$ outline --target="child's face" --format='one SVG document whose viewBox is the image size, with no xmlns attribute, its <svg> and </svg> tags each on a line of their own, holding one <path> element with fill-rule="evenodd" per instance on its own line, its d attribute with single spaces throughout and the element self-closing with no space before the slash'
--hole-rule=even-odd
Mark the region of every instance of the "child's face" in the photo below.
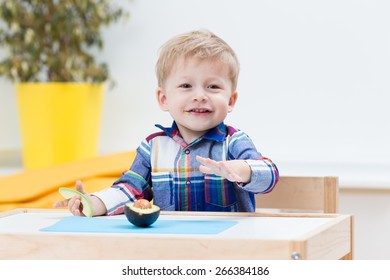
<svg viewBox="0 0 390 280">
<path fill-rule="evenodd" d="M 157 93 L 158 102 L 162 110 L 169 112 L 176 122 L 181 134 L 186 142 L 189 143 L 206 133 L 209 130 L 215 127 L 225 119 L 227 115 L 233 108 L 237 99 L 237 92 L 232 92 L 232 84 L 229 75 L 228 67 L 225 64 L 211 60 L 201 60 L 192 58 L 185 59 L 179 59 L 173 67 L 162 88 L 158 88 Z"/>
</svg>

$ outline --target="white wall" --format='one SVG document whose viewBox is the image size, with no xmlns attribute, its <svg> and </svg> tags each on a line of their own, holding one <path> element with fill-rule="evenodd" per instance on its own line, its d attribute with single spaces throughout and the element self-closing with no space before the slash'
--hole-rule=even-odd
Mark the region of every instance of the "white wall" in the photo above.
<svg viewBox="0 0 390 280">
<path fill-rule="evenodd" d="M 390 188 L 390 129 L 389 125 L 390 113 L 388 109 L 390 101 L 390 2 L 385 0 L 339 0 L 319 1 L 289 0 L 269 1 L 247 0 L 133 0 L 128 4 L 131 14 L 129 22 L 111 28 L 105 33 L 106 45 L 100 59 L 108 61 L 117 86 L 106 93 L 100 148 L 101 153 L 105 153 L 135 149 L 143 137 L 155 131 L 154 123 L 170 125 L 171 121 L 168 115 L 159 110 L 155 101 L 156 82 L 154 72 L 154 66 L 159 46 L 173 35 L 200 28 L 206 28 L 221 36 L 236 50 L 242 66 L 238 89 L 240 95 L 236 109 L 228 118 L 228 123 L 247 132 L 263 154 L 276 162 L 282 175 L 289 174 L 322 174 L 339 176 L 341 186 Z M 20 140 L 13 84 L 0 79 L 0 150 L 20 149 Z"/>
<path fill-rule="evenodd" d="M 133 0 L 128 5 L 132 16 L 126 24 L 118 24 L 106 32 L 106 46 L 101 58 L 109 62 L 117 87 L 107 93 L 100 146 L 102 153 L 135 148 L 143 137 L 154 130 L 153 123 L 170 124 L 170 118 L 159 110 L 155 102 L 154 92 L 156 85 L 154 70 L 158 47 L 171 36 L 194 29 L 207 28 L 224 38 L 235 49 L 242 64 L 242 70 L 239 82 L 239 101 L 235 111 L 228 117 L 228 122 L 247 132 L 253 139 L 263 153 L 278 161 L 362 162 L 362 161 L 390 163 L 388 118 L 390 63 L 390 3 L 385 0 L 285 1 L 191 0 L 184 1 L 166 0 Z M 13 86 L 4 80 L 0 80 L 0 149 L 18 148 L 20 144 Z"/>
<path fill-rule="evenodd" d="M 348 214 L 353 215 L 354 221 L 354 260 L 390 260 L 390 244 L 389 240 L 390 232 L 390 190 L 353 189 L 344 188 L 340 190 L 339 205 L 339 212 L 343 214 Z"/>
</svg>

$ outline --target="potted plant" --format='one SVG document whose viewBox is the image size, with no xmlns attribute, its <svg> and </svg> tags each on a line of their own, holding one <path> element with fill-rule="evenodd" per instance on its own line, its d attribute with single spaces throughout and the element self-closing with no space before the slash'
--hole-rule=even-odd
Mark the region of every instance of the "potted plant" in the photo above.
<svg viewBox="0 0 390 280">
<path fill-rule="evenodd" d="M 36 168 L 94 156 L 97 154 L 102 102 L 105 84 L 110 78 L 107 64 L 96 59 L 99 50 L 103 49 L 102 28 L 128 16 L 127 11 L 107 0 L 0 0 L 0 46 L 5 52 L 0 64 L 0 74 L 16 84 L 16 89 L 21 127 L 23 160 L 25 168 Z"/>
</svg>

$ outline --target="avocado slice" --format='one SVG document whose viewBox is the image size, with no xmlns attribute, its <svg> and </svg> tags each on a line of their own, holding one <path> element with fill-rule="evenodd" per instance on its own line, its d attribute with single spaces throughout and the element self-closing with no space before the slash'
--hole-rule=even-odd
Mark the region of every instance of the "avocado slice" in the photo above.
<svg viewBox="0 0 390 280">
<path fill-rule="evenodd" d="M 89 201 L 85 195 L 78 191 L 70 188 L 62 187 L 63 188 L 59 188 L 59 192 L 65 199 L 69 199 L 75 195 L 79 195 L 81 198 L 81 202 L 83 206 L 83 208 L 82 212 L 85 216 L 90 217 L 94 216 L 93 215 L 93 210 L 91 202 Z"/>
</svg>

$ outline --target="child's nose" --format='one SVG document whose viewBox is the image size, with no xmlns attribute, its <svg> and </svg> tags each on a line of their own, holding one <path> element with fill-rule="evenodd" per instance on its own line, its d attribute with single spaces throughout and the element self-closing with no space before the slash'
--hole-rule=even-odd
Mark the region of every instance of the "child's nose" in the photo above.
<svg viewBox="0 0 390 280">
<path fill-rule="evenodd" d="M 207 96 L 203 89 L 197 89 L 194 94 L 194 98 L 193 96 L 194 101 L 202 102 L 207 100 Z"/>
</svg>

